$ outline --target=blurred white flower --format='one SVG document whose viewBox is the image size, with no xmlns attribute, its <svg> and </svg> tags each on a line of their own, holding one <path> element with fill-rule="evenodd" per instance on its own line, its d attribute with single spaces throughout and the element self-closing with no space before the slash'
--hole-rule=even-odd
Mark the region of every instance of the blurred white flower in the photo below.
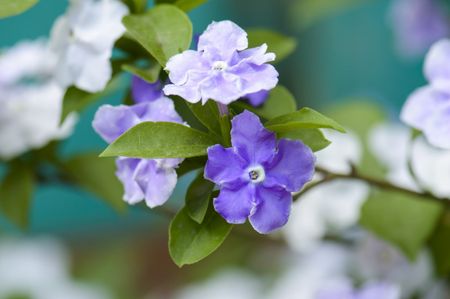
<svg viewBox="0 0 450 299">
<path fill-rule="evenodd" d="M 69 263 L 67 253 L 60 243 L 52 239 L 10 239 L 0 241 L 0 298 L 7 298 L 14 295 L 25 295 L 35 299 L 106 299 L 110 298 L 103 290 L 98 288 L 81 283 L 77 283 L 70 280 L 69 271 Z"/>
<path fill-rule="evenodd" d="M 56 80 L 65 88 L 72 85 L 89 92 L 97 92 L 103 90 L 110 79 L 111 79 L 112 71 L 110 60 L 114 43 L 125 31 L 125 27 L 122 24 L 122 18 L 129 13 L 127 6 L 120 1 L 116 0 L 71 0 L 69 9 L 66 14 L 57 19 L 52 30 L 51 37 L 51 47 L 58 57 L 58 62 L 56 72 Z"/>
<path fill-rule="evenodd" d="M 402 298 L 408 298 L 416 292 L 422 292 L 428 289 L 432 280 L 433 272 L 432 262 L 430 256 L 425 252 L 421 252 L 415 261 L 409 261 L 400 251 L 389 244 L 368 234 L 358 241 L 355 251 L 355 271 L 359 277 L 366 281 L 386 281 L 398 285 L 401 290 Z"/>
<path fill-rule="evenodd" d="M 21 154 L 31 149 L 42 147 L 52 140 L 64 138 L 71 134 L 76 118 L 74 114 L 70 115 L 62 125 L 60 121 L 64 91 L 52 79 L 52 74 L 55 64 L 55 58 L 48 49 L 45 40 L 39 40 L 32 42 L 22 42 L 0 54 L 0 103 L 2 107 L 0 111 L 0 158 L 9 159 Z"/>
<path fill-rule="evenodd" d="M 432 146 L 422 137 L 417 138 L 411 142 L 411 135 L 410 131 L 407 127 L 396 124 L 380 124 L 373 128 L 369 136 L 369 142 L 370 148 L 379 161 L 388 169 L 387 177 L 389 181 L 400 186 L 416 190 L 424 188 L 437 196 L 444 197 L 450 197 L 450 156 L 450 150 L 446 150 L 438 149 Z M 411 158 L 411 165 L 417 182 L 413 179 L 408 166 L 408 158 L 409 154 Z"/>
<path fill-rule="evenodd" d="M 293 205 L 289 221 L 282 231 L 289 245 L 294 249 L 303 252 L 312 250 L 320 244 L 322 238 L 329 232 L 336 233 L 340 233 L 344 231 L 357 223 L 360 213 L 360 208 L 368 196 L 369 190 L 369 186 L 361 181 L 353 180 L 334 180 L 315 187 L 304 194 Z M 329 147 L 317 153 L 317 165 L 334 172 L 341 173 L 347 173 L 351 171 L 351 164 L 357 165 L 361 158 L 361 146 L 357 137 L 353 133 L 343 134 L 330 131 L 325 131 L 326 136 L 332 143 Z"/>
<path fill-rule="evenodd" d="M 262 298 L 261 288 L 262 289 L 261 281 L 256 277 L 250 274 L 237 269 L 231 269 L 224 271 L 201 283 L 188 286 L 178 292 L 174 299 L 208 299 L 212 298 L 217 299 L 257 299 Z"/>
</svg>

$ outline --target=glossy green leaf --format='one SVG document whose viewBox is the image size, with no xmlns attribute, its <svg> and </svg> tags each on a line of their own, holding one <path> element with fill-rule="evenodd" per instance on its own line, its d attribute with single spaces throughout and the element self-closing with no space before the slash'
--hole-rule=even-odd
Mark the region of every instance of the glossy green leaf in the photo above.
<svg viewBox="0 0 450 299">
<path fill-rule="evenodd" d="M 416 257 L 432 233 L 438 221 L 442 211 L 442 205 L 400 193 L 381 191 L 376 191 L 365 203 L 362 208 L 360 222 L 363 226 L 377 235 L 381 238 L 391 243 L 403 251 L 412 261 Z"/>
<path fill-rule="evenodd" d="M 296 101 L 293 95 L 283 86 L 279 85 L 271 90 L 268 98 L 262 107 L 255 110 L 256 113 L 264 118 L 269 119 L 269 120 L 282 115 L 291 113 L 295 112 L 297 108 Z"/>
<path fill-rule="evenodd" d="M 12 222 L 22 228 L 28 227 L 29 219 L 29 215 L 30 205 L 33 193 L 34 181 L 32 170 L 25 165 L 18 163 L 13 163 L 0 185 L 0 211 Z"/>
<path fill-rule="evenodd" d="M 187 212 L 192 219 L 199 224 L 202 223 L 207 211 L 211 195 L 214 188 L 215 184 L 203 178 L 203 172 L 201 172 L 193 181 L 189 187 L 186 194 L 186 206 Z"/>
<path fill-rule="evenodd" d="M 217 142 L 205 133 L 177 123 L 165 122 L 143 122 L 130 129 L 108 146 L 101 156 L 105 157 L 112 156 L 119 156 L 143 158 L 186 158 L 206 155 L 206 149 Z"/>
<path fill-rule="evenodd" d="M 166 4 L 156 6 L 143 15 L 132 15 L 124 17 L 123 23 L 127 29 L 127 32 L 137 40 L 164 68 L 169 58 L 189 48 L 192 38 L 192 24 L 187 15 L 181 10 L 175 6 Z"/>
<path fill-rule="evenodd" d="M 275 62 L 279 62 L 289 55 L 293 53 L 297 45 L 297 41 L 295 39 L 270 30 L 264 29 L 258 29 L 249 29 L 247 30 L 249 42 L 249 47 L 256 47 L 260 46 L 265 43 L 268 45 L 268 52 L 272 52 L 276 54 L 276 58 Z"/>
<path fill-rule="evenodd" d="M 232 225 L 227 223 L 222 217 L 213 210 L 211 204 L 201 225 L 190 218 L 186 208 L 180 210 L 170 224 L 169 233 L 169 252 L 174 262 L 180 267 L 187 264 L 193 264 L 205 258 L 217 249 L 226 238 L 231 230 Z"/>
<path fill-rule="evenodd" d="M 203 156 L 204 157 L 196 157 L 184 159 L 183 161 L 176 170 L 178 177 L 180 177 L 187 173 L 191 172 L 191 171 L 199 169 L 204 167 L 206 163 L 207 159 Z"/>
<path fill-rule="evenodd" d="M 324 135 L 320 129 L 301 129 L 293 131 L 285 132 L 277 134 L 279 138 L 286 138 L 294 140 L 300 140 L 309 147 L 315 152 L 323 149 L 332 143 L 324 136 Z"/>
<path fill-rule="evenodd" d="M 125 211 L 126 205 L 122 198 L 124 191 L 122 185 L 115 175 L 116 168 L 114 159 L 110 158 L 107 159 L 99 158 L 97 153 L 85 153 L 73 157 L 62 164 L 64 170 L 72 181 L 77 185 L 96 195 L 118 211 Z"/>
<path fill-rule="evenodd" d="M 435 268 L 438 274 L 444 276 L 450 274 L 450 211 L 446 211 L 441 220 L 430 241 L 430 250 L 432 254 L 434 262 Z"/>
<path fill-rule="evenodd" d="M 221 136 L 220 120 L 220 116 L 216 101 L 208 101 L 205 105 L 198 103 L 194 104 L 186 102 L 191 111 L 200 122 L 208 129 L 216 135 Z"/>
<path fill-rule="evenodd" d="M 345 133 L 345 129 L 339 124 L 335 121 L 309 108 L 303 108 L 295 112 L 279 116 L 268 121 L 265 125 L 267 129 L 277 132 L 286 132 L 295 130 L 300 129 L 323 128 L 327 128 L 336 130 Z"/>
<path fill-rule="evenodd" d="M 32 7 L 38 3 L 38 0 L 0 0 L 0 19 L 20 14 L 24 12 Z"/>
<path fill-rule="evenodd" d="M 125 64 L 121 66 L 123 70 L 128 72 L 150 83 L 153 83 L 157 81 L 161 70 L 161 66 L 159 64 L 155 64 L 155 65 L 149 68 L 145 69 L 139 68 L 133 65 Z"/>
<path fill-rule="evenodd" d="M 144 12 L 147 6 L 147 0 L 122 0 L 129 8 L 132 13 L 140 13 Z"/>
<path fill-rule="evenodd" d="M 173 4 L 180 8 L 181 9 L 186 12 L 191 10 L 207 2 L 207 0 L 156 0 L 154 1 L 158 4 L 165 3 L 169 4 Z"/>
</svg>

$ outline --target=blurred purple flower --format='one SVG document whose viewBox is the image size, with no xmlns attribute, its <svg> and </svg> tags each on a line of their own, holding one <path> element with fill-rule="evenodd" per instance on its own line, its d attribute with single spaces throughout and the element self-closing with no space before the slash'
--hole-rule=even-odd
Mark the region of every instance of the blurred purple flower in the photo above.
<svg viewBox="0 0 450 299">
<path fill-rule="evenodd" d="M 387 283 L 374 283 L 366 285 L 360 290 L 354 290 L 352 286 L 346 281 L 346 282 L 335 285 L 319 292 L 315 299 L 400 299 L 400 293 L 399 288 L 394 285 Z"/>
<path fill-rule="evenodd" d="M 246 32 L 230 20 L 211 23 L 206 30 L 199 38 L 197 51 L 187 50 L 170 58 L 165 68 L 170 72 L 169 77 L 172 83 L 164 87 L 164 93 L 168 95 L 177 95 L 192 103 L 200 102 L 204 103 L 211 99 L 226 105 L 246 95 L 263 90 L 269 90 L 276 86 L 278 79 L 278 73 L 273 66 L 266 63 L 275 59 L 275 53 L 266 53 L 268 45 L 264 44 L 259 47 L 248 49 L 248 42 Z"/>
<path fill-rule="evenodd" d="M 401 116 L 402 121 L 415 128 L 422 131 L 430 144 L 441 148 L 450 149 L 450 39 L 443 39 L 433 45 L 426 57 L 424 71 L 429 84 L 416 90 L 410 95 L 402 109 Z"/>
<path fill-rule="evenodd" d="M 284 139 L 277 140 L 275 134 L 265 129 L 256 115 L 248 111 L 245 111 L 233 118 L 231 134 L 232 148 L 225 148 L 220 145 L 214 145 L 208 149 L 208 159 L 205 169 L 205 178 L 214 182 L 221 188 L 219 196 L 213 200 L 215 209 L 227 222 L 237 224 L 244 223 L 248 217 L 253 228 L 260 233 L 268 233 L 283 226 L 288 219 L 292 202 L 291 192 L 295 192 L 301 189 L 305 183 L 311 180 L 314 170 L 315 158 L 310 148 L 306 146 L 301 142 Z"/>
<path fill-rule="evenodd" d="M 111 143 L 126 131 L 132 127 L 144 121 L 164 121 L 182 123 L 182 119 L 177 113 L 174 107 L 172 100 L 163 96 L 156 97 L 155 86 L 142 81 L 134 81 L 132 87 L 135 100 L 139 103 L 131 106 L 121 105 L 117 106 L 105 105 L 101 106 L 96 113 L 93 122 L 93 128 L 106 142 Z M 117 170 L 116 175 L 123 184 L 125 189 L 124 200 L 130 204 L 134 204 L 145 199 L 147 205 L 151 208 L 162 204 L 166 202 L 172 193 L 177 181 L 177 176 L 175 169 L 181 161 L 181 159 L 140 159 L 120 157 L 116 160 Z"/>
<path fill-rule="evenodd" d="M 267 100 L 269 95 L 269 91 L 267 90 L 262 90 L 255 93 L 252 93 L 245 96 L 245 97 L 252 106 L 257 107 L 261 105 Z"/>
<path fill-rule="evenodd" d="M 450 24 L 449 19 L 439 0 L 395 0 L 392 5 L 390 13 L 390 21 L 394 31 L 397 47 L 402 54 L 412 57 L 422 55 L 433 43 L 442 38 L 449 36 L 449 28 Z"/>
<path fill-rule="evenodd" d="M 132 76 L 132 93 L 133 99 L 135 103 L 139 103 L 152 101 L 162 97 L 163 95 L 161 82 L 158 79 L 155 83 L 150 83 L 136 76 Z"/>
</svg>

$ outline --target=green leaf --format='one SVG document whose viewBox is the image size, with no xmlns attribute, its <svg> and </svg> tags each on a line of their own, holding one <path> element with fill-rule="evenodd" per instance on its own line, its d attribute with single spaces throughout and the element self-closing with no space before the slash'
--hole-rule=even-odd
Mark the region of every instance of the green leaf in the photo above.
<svg viewBox="0 0 450 299">
<path fill-rule="evenodd" d="M 0 19 L 20 14 L 24 12 L 32 7 L 38 3 L 38 0 L 0 0 Z"/>
<path fill-rule="evenodd" d="M 128 72 L 150 83 L 153 83 L 157 81 L 160 73 L 161 67 L 159 64 L 155 64 L 155 65 L 147 69 L 142 69 L 135 66 L 133 65 L 125 64 L 121 66 L 123 70 Z"/>
<path fill-rule="evenodd" d="M 297 42 L 294 38 L 286 36 L 276 32 L 264 29 L 249 29 L 247 30 L 249 42 L 249 47 L 256 47 L 260 46 L 265 43 L 268 45 L 268 52 L 273 52 L 276 54 L 276 58 L 275 63 L 280 61 L 292 53 L 293 53 L 297 45 Z"/>
<path fill-rule="evenodd" d="M 29 215 L 30 205 L 33 193 L 34 182 L 33 173 L 27 166 L 19 163 L 13 163 L 0 185 L 0 211 L 11 221 L 20 227 L 23 228 L 27 227 L 29 222 Z"/>
<path fill-rule="evenodd" d="M 120 212 L 124 211 L 126 209 L 126 205 L 122 198 L 124 192 L 122 185 L 115 175 L 116 168 L 114 159 L 103 159 L 98 157 L 98 153 L 84 153 L 71 158 L 67 161 L 63 162 L 62 167 L 72 181 L 81 187 L 94 194 Z"/>
<path fill-rule="evenodd" d="M 278 138 L 286 138 L 296 140 L 300 140 L 309 147 L 315 152 L 323 149 L 332 143 L 324 136 L 324 135 L 320 129 L 301 129 L 293 131 L 285 132 L 277 134 Z"/>
<path fill-rule="evenodd" d="M 102 157 L 115 156 L 120 156 L 142 158 L 186 158 L 206 155 L 206 149 L 210 146 L 216 144 L 215 140 L 205 133 L 180 124 L 168 122 L 143 122 L 130 129 L 109 145 L 101 155 Z"/>
<path fill-rule="evenodd" d="M 269 120 L 282 115 L 295 112 L 297 108 L 296 101 L 293 95 L 283 86 L 279 85 L 270 91 L 269 96 L 264 105 L 260 108 L 255 109 L 256 113 L 264 118 L 269 119 Z"/>
<path fill-rule="evenodd" d="M 376 191 L 365 203 L 362 208 L 360 222 L 363 226 L 377 235 L 381 238 L 388 241 L 400 249 L 412 260 L 416 257 L 432 233 L 441 214 L 442 210 L 442 206 L 437 203 L 428 201 L 415 197 L 396 192 Z"/>
<path fill-rule="evenodd" d="M 447 210 L 442 219 L 434 233 L 430 241 L 430 249 L 433 257 L 435 268 L 438 274 L 444 276 L 448 275 L 450 272 L 450 212 Z"/>
<path fill-rule="evenodd" d="M 177 5 L 176 6 L 178 7 L 184 11 L 187 12 L 207 2 L 207 0 L 156 0 L 154 1 L 158 4 L 164 3 Z"/>
<path fill-rule="evenodd" d="M 222 217 L 213 210 L 211 204 L 202 223 L 199 224 L 190 218 L 186 208 L 182 208 L 172 221 L 169 228 L 169 252 L 174 262 L 180 267 L 187 264 L 193 264 L 203 259 L 212 253 L 221 245 L 231 230 L 232 225 L 227 223 Z"/>
<path fill-rule="evenodd" d="M 156 6 L 143 15 L 132 15 L 124 17 L 123 23 L 127 29 L 128 33 L 136 39 L 164 68 L 169 58 L 189 48 L 192 38 L 192 24 L 186 14 L 181 10 L 175 6 L 166 4 Z"/>
<path fill-rule="evenodd" d="M 194 157 L 192 158 L 188 158 L 183 160 L 181 164 L 176 170 L 178 177 L 180 177 L 184 175 L 185 174 L 198 169 L 203 168 L 207 161 L 206 157 Z"/>
<path fill-rule="evenodd" d="M 140 13 L 144 12 L 147 6 L 147 0 L 122 0 L 129 8 L 132 13 Z"/>
<path fill-rule="evenodd" d="M 89 93 L 85 91 L 79 89 L 73 86 L 68 88 L 64 96 L 63 103 L 63 109 L 61 119 L 62 122 L 71 112 L 79 112 L 95 102 L 103 98 L 112 94 L 120 88 L 121 84 L 121 80 L 120 76 L 115 76 L 107 85 L 104 90 L 96 93 Z"/>
<path fill-rule="evenodd" d="M 345 129 L 339 124 L 335 121 L 309 108 L 303 108 L 295 112 L 279 116 L 268 121 L 265 125 L 267 129 L 277 132 L 286 132 L 295 130 L 300 129 L 323 128 L 327 128 L 336 130 L 340 132 L 345 133 Z"/>
<path fill-rule="evenodd" d="M 214 188 L 215 184 L 203 178 L 203 172 L 201 172 L 193 181 L 189 187 L 186 194 L 186 207 L 188 215 L 197 223 L 201 224 L 206 214 L 211 196 L 212 192 Z"/>
<path fill-rule="evenodd" d="M 186 103 L 191 111 L 200 122 L 208 129 L 216 135 L 221 136 L 220 120 L 220 116 L 219 112 L 218 107 L 215 101 L 207 101 L 204 106 L 200 103 L 193 104 L 186 102 Z"/>
</svg>

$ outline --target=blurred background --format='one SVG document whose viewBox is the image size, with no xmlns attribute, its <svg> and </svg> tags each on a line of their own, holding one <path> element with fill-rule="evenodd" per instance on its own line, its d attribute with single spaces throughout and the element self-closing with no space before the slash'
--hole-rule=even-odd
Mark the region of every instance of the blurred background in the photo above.
<svg viewBox="0 0 450 299">
<path fill-rule="evenodd" d="M 183 286 L 219 275 L 214 293 L 196 293 L 193 289 L 179 298 L 253 298 L 248 293 L 260 287 L 261 281 L 271 281 L 289 261 L 286 257 L 288 249 L 276 239 L 249 235 L 246 230 L 232 235 L 218 251 L 201 263 L 179 269 L 170 260 L 167 249 L 167 227 L 170 219 L 162 212 L 134 206 L 123 213 L 118 213 L 111 207 L 88 192 L 57 185 L 40 185 L 35 191 L 32 203 L 30 225 L 24 232 L 0 217 L 0 267 L 6 267 L 8 271 L 17 270 L 21 276 L 31 264 L 19 262 L 27 259 L 42 263 L 41 274 L 61 271 L 72 281 L 71 288 L 78 287 L 78 298 L 172 298 Z M 392 16 L 394 2 L 402 2 L 390 0 L 287 0 L 271 1 L 249 0 L 210 0 L 189 13 L 196 33 L 201 33 L 211 21 L 229 19 L 246 28 L 269 28 L 295 38 L 298 44 L 294 53 L 277 65 L 281 83 L 289 88 L 301 106 L 308 106 L 330 114 L 346 125 L 357 127 L 366 120 L 367 114 L 344 108 L 367 105 L 366 111 L 397 122 L 400 108 L 411 91 L 425 83 L 422 72 L 423 58 L 432 41 L 426 42 L 414 52 L 403 51 L 401 31 Z M 65 12 L 68 0 L 41 0 L 35 7 L 21 15 L 0 20 L 0 48 L 7 48 L 22 40 L 47 37 L 55 19 Z M 119 103 L 124 95 L 124 90 L 120 90 L 82 112 L 74 134 L 62 143 L 61 156 L 88 150 L 102 150 L 106 145 L 92 129 L 91 124 L 96 109 L 103 103 Z M 185 176 L 167 205 L 174 210 L 183 200 L 182 195 L 193 176 Z M 64 295 L 58 299 L 69 298 L 69 291 L 63 291 Z M 310 298 L 300 293 L 291 298 Z M 237 293 L 226 293 L 233 287 Z"/>
</svg>

